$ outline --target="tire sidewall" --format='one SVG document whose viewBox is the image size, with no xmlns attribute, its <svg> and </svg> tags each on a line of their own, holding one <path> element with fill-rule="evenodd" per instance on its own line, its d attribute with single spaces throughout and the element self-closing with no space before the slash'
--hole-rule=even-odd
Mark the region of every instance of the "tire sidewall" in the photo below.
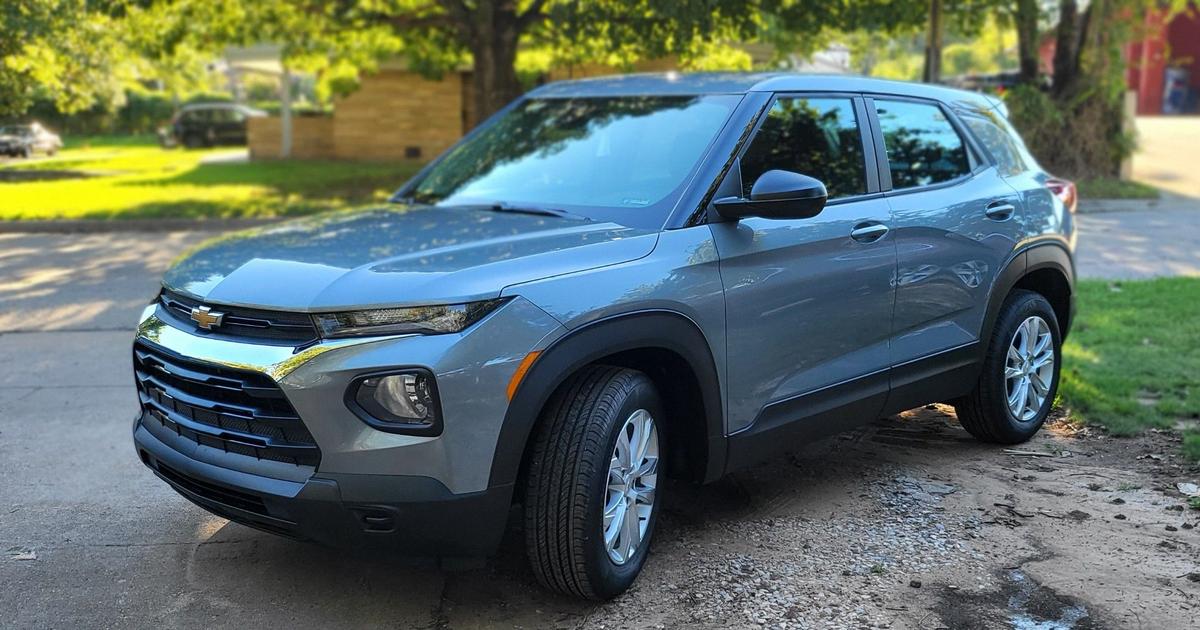
<svg viewBox="0 0 1200 630">
<path fill-rule="evenodd" d="M 1022 297 L 1005 314 L 999 335 L 994 339 L 997 346 L 993 348 L 987 367 L 990 377 L 993 381 L 991 390 L 995 393 L 991 402 L 999 408 L 999 415 L 1007 420 L 1004 430 L 1012 436 L 1027 440 L 1041 428 L 1053 406 L 1060 379 L 1062 364 L 1062 341 L 1056 316 L 1050 304 L 1041 296 L 1031 294 Z M 1021 421 L 1014 416 L 1007 403 L 1007 384 L 1004 375 L 1008 349 L 1019 326 L 1027 319 L 1035 315 L 1045 321 L 1051 332 L 1054 357 L 1054 367 L 1048 393 L 1037 415 L 1031 421 Z"/>
<path fill-rule="evenodd" d="M 609 598 L 626 590 L 638 575 L 646 560 L 663 500 L 663 485 L 668 439 L 664 430 L 662 401 L 648 377 L 640 376 L 615 413 L 605 419 L 608 438 L 595 466 L 596 473 L 591 481 L 583 541 L 584 563 L 590 584 L 601 598 Z M 608 467 L 620 428 L 624 426 L 625 421 L 636 409 L 646 409 L 653 416 L 659 439 L 659 482 L 656 487 L 654 504 L 644 537 L 637 552 L 625 564 L 617 565 L 608 556 L 602 533 L 603 509 L 607 494 Z"/>
</svg>

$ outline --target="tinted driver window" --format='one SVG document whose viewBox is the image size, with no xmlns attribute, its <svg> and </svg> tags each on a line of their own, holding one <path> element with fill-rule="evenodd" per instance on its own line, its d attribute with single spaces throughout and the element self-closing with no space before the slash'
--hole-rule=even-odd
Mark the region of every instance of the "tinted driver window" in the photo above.
<svg viewBox="0 0 1200 630">
<path fill-rule="evenodd" d="M 780 98 L 773 105 L 741 160 L 743 196 L 748 198 L 754 182 L 766 171 L 777 169 L 795 172 L 813 177 L 825 183 L 830 199 L 866 193 L 864 153 L 852 101 L 844 98 Z"/>
<path fill-rule="evenodd" d="M 951 180 L 971 172 L 966 148 L 960 136 L 938 106 L 920 103 L 876 100 L 875 104 L 883 136 L 894 190 L 930 185 Z"/>
</svg>

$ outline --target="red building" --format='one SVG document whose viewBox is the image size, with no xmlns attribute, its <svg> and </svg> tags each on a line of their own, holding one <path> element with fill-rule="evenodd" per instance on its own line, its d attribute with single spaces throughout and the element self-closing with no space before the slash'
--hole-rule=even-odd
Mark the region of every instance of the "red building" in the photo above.
<svg viewBox="0 0 1200 630">
<path fill-rule="evenodd" d="M 1148 11 L 1139 30 L 1147 36 L 1126 46 L 1126 78 L 1129 89 L 1137 92 L 1137 115 L 1200 113 L 1200 13 L 1194 3 L 1186 10 L 1167 21 L 1165 11 Z M 1052 33 L 1042 41 L 1039 51 L 1043 73 L 1052 74 L 1055 41 Z"/>
<path fill-rule="evenodd" d="M 1197 96 L 1200 92 L 1200 16 L 1193 4 L 1184 12 L 1165 22 L 1163 12 L 1146 12 L 1142 31 L 1148 34 L 1144 40 L 1130 44 L 1126 49 L 1128 87 L 1137 92 L 1137 114 L 1142 115 L 1169 113 L 1196 113 L 1198 109 Z"/>
</svg>

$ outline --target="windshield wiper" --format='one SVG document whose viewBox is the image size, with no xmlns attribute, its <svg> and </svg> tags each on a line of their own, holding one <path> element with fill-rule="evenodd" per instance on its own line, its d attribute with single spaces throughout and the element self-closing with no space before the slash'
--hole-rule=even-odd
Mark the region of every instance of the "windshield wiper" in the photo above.
<svg viewBox="0 0 1200 630">
<path fill-rule="evenodd" d="M 516 205 L 506 202 L 496 202 L 489 205 L 483 205 L 479 206 L 494 212 L 504 212 L 556 217 L 575 220 L 587 221 L 591 221 L 590 218 L 555 208 L 544 207 L 528 205 Z"/>
</svg>

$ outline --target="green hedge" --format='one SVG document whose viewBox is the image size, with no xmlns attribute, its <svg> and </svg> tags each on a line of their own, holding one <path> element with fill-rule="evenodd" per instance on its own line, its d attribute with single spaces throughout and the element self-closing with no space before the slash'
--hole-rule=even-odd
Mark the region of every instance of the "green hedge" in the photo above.
<svg viewBox="0 0 1200 630">
<path fill-rule="evenodd" d="M 68 115 L 58 112 L 52 100 L 38 99 L 26 114 L 17 121 L 37 121 L 60 134 L 73 136 L 153 134 L 161 126 L 170 120 L 177 108 L 189 104 L 207 102 L 232 102 L 230 95 L 225 93 L 196 93 L 176 103 L 169 96 L 159 93 L 130 89 L 126 94 L 126 103 L 112 112 L 100 106 Z M 308 103 L 295 103 L 292 110 L 298 115 L 317 115 L 328 114 L 332 108 L 319 106 Z M 280 108 L 279 101 L 255 101 L 248 104 L 277 116 Z"/>
</svg>

